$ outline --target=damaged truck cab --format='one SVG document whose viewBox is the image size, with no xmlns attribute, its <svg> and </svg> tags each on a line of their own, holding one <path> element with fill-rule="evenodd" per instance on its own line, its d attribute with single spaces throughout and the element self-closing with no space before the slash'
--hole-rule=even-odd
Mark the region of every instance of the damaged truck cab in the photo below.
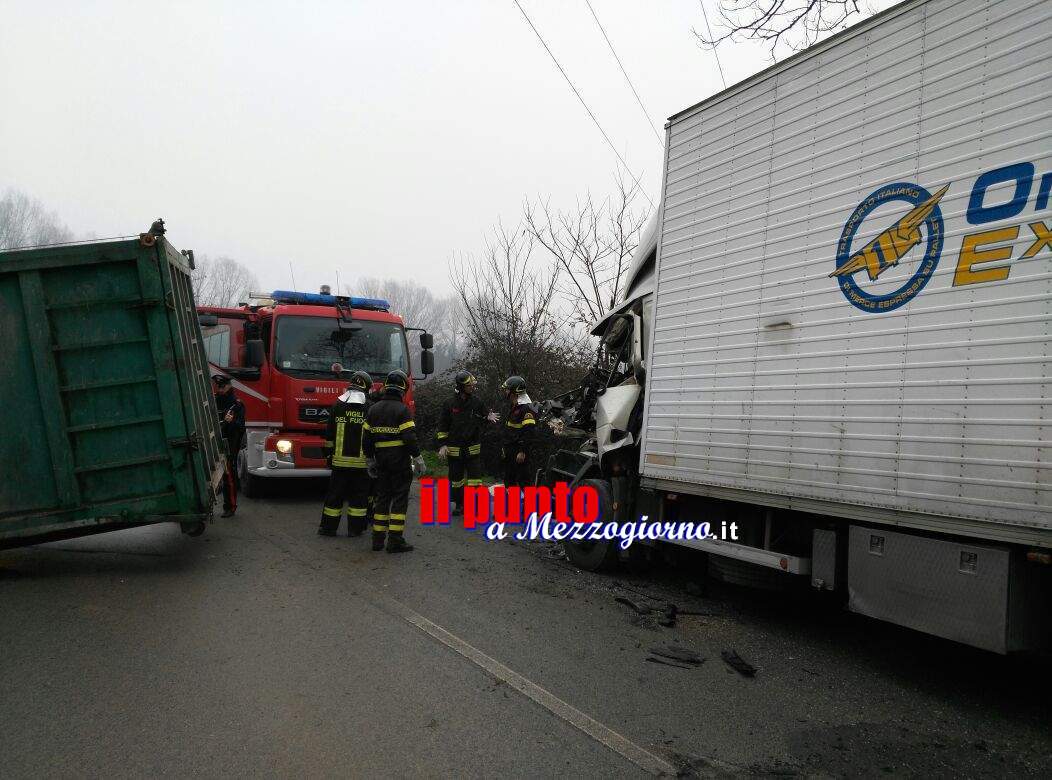
<svg viewBox="0 0 1052 780">
<path fill-rule="evenodd" d="M 561 419 L 564 432 L 585 434 L 585 440 L 577 450 L 558 450 L 548 464 L 545 479 L 550 483 L 565 481 L 573 485 L 586 484 L 596 489 L 603 505 L 603 515 L 622 522 L 643 507 L 639 500 L 638 467 L 643 405 L 646 383 L 646 339 L 653 327 L 654 270 L 657 248 L 658 221 L 655 215 L 644 229 L 632 263 L 625 276 L 624 293 L 616 306 L 592 328 L 592 335 L 600 339 L 596 363 L 577 389 L 548 403 L 547 413 Z M 586 570 L 600 570 L 617 562 L 617 545 L 580 540 L 566 542 L 568 558 Z"/>
</svg>

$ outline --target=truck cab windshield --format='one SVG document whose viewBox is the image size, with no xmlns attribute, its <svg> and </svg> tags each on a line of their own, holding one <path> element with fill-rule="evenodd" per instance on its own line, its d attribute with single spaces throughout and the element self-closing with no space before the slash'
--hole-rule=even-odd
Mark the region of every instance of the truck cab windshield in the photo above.
<svg viewBox="0 0 1052 780">
<path fill-rule="evenodd" d="M 277 318 L 274 354 L 275 367 L 284 373 L 305 378 L 331 378 L 331 366 L 338 362 L 348 371 L 363 370 L 380 377 L 396 369 L 408 372 L 407 350 L 403 329 L 397 324 L 363 320 L 343 324 L 335 318 L 287 315 Z"/>
</svg>

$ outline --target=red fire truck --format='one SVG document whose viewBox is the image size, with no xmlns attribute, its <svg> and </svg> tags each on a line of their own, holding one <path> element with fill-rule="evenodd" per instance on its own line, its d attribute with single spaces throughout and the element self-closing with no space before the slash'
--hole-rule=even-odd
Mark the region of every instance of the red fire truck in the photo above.
<svg viewBox="0 0 1052 780">
<path fill-rule="evenodd" d="M 346 379 L 355 369 L 369 372 L 377 388 L 390 371 L 400 369 L 411 377 L 406 402 L 413 409 L 413 382 L 434 372 L 433 337 L 423 329 L 406 327 L 384 299 L 333 296 L 324 288 L 320 294 L 286 291 L 251 296 L 250 303 L 235 308 L 197 307 L 211 373 L 228 375 L 246 408 L 246 444 L 237 457 L 242 490 L 248 496 L 259 495 L 264 479 L 329 476 L 322 443 L 331 404 L 347 387 Z M 412 375 L 406 331 L 419 331 L 421 377 Z"/>
</svg>

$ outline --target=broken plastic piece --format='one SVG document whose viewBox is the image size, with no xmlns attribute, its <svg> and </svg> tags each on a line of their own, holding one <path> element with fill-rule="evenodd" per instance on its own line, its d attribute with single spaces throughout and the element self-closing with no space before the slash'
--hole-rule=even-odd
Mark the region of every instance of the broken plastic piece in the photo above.
<svg viewBox="0 0 1052 780">
<path fill-rule="evenodd" d="M 645 660 L 652 663 L 687 669 L 693 668 L 691 665 L 679 663 L 674 661 L 652 656 L 648 656 Z"/>
<path fill-rule="evenodd" d="M 736 651 L 732 650 L 722 650 L 721 655 L 722 659 L 730 666 L 744 676 L 751 677 L 755 675 L 757 669 L 740 657 Z"/>
<path fill-rule="evenodd" d="M 654 647 L 650 648 L 650 653 L 654 655 L 684 663 L 695 665 L 699 665 L 705 661 L 697 652 L 689 649 L 671 645 L 661 647 Z"/>
</svg>

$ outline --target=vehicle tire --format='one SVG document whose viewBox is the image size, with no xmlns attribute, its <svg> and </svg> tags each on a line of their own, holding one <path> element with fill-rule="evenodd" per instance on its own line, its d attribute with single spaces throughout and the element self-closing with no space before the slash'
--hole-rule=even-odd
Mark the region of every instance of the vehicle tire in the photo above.
<svg viewBox="0 0 1052 780">
<path fill-rule="evenodd" d="M 239 492 L 247 498 L 258 498 L 262 496 L 263 488 L 262 479 L 249 473 L 247 467 L 247 459 L 245 449 L 239 453 L 238 459 L 239 481 Z"/>
<path fill-rule="evenodd" d="M 206 531 L 206 524 L 203 520 L 198 522 L 194 523 L 183 524 L 182 529 L 183 533 L 191 537 L 199 537 Z"/>
<path fill-rule="evenodd" d="M 567 540 L 563 542 L 568 560 L 582 570 L 594 572 L 606 571 L 615 567 L 619 561 L 619 540 L 603 540 L 599 541 L 583 540 Z M 599 494 L 601 510 L 601 516 L 605 521 L 613 517 L 613 512 L 610 486 L 605 480 L 595 479 L 585 479 L 579 484 L 595 488 Z"/>
</svg>

